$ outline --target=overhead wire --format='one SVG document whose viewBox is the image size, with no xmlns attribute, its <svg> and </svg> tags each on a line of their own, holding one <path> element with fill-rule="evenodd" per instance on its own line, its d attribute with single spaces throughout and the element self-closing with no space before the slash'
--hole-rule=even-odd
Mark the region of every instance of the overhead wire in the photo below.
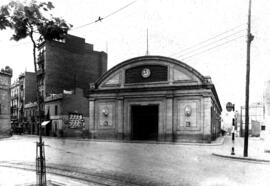
<svg viewBox="0 0 270 186">
<path fill-rule="evenodd" d="M 177 55 L 175 56 L 181 57 L 197 51 L 203 48 L 210 46 L 219 42 L 226 39 L 238 34 L 246 30 L 243 30 L 245 29 L 241 30 L 240 30 L 229 35 L 223 36 L 225 37 L 220 38 L 217 40 L 216 40 L 202 44 L 197 46 L 191 47 L 189 47 L 189 50 L 182 50 L 187 52 L 182 52 L 181 54 L 181 52 Z"/>
<path fill-rule="evenodd" d="M 200 54 L 205 53 L 217 48 L 227 44 L 236 40 L 240 38 L 245 37 L 245 35 L 241 35 L 243 36 L 240 36 L 230 40 L 226 40 L 228 41 L 222 43 L 218 45 L 215 45 L 215 46 L 202 51 L 189 56 L 183 58 L 182 60 L 185 60 L 196 56 Z"/>
<path fill-rule="evenodd" d="M 237 29 L 238 28 L 243 26 L 246 24 L 242 24 L 238 25 L 223 32 L 219 34 L 215 35 L 214 36 L 202 41 L 190 46 L 190 47 L 185 48 L 180 51 L 177 52 L 170 55 L 170 56 L 174 56 L 184 51 L 189 50 L 199 45 L 201 45 L 208 42 L 209 41 L 219 37 L 220 36 L 230 32 Z"/>
<path fill-rule="evenodd" d="M 103 17 L 98 17 L 98 19 L 92 22 L 76 27 L 70 29 L 70 31 L 77 29 L 79 29 L 90 25 L 95 23 L 100 22 L 105 19 L 106 19 L 111 16 L 119 12 L 133 4 L 138 0 L 135 0 L 131 2 L 124 6 L 109 14 Z M 16 45 L 12 45 L 9 47 L 15 47 L 28 44 L 31 42 L 25 42 L 27 43 L 21 43 Z"/>
<path fill-rule="evenodd" d="M 100 22 L 105 19 L 106 19 L 111 16 L 119 12 L 133 4 L 138 0 L 135 0 L 131 2 L 124 6 L 109 14 L 103 17 L 100 17 L 99 15 L 98 19 L 97 19 L 94 21 L 87 23 L 83 25 L 81 25 L 77 27 L 75 27 L 69 30 L 74 30 L 78 29 L 91 25 L 95 23 Z"/>
</svg>

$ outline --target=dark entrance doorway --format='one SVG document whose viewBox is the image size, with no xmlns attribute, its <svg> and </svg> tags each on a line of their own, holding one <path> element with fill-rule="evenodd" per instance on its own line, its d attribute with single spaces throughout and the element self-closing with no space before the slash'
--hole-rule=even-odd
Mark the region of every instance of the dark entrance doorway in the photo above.
<svg viewBox="0 0 270 186">
<path fill-rule="evenodd" d="M 158 105 L 149 105 L 145 106 L 137 105 L 131 107 L 131 125 L 132 123 L 131 129 L 132 139 L 135 140 L 157 140 L 158 138 L 158 115 L 159 109 Z"/>
</svg>

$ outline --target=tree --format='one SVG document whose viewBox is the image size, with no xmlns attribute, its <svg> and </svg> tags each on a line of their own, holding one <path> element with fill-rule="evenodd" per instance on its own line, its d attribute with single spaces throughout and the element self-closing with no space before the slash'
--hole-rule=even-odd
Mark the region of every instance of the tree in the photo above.
<svg viewBox="0 0 270 186">
<path fill-rule="evenodd" d="M 54 7 L 51 2 L 38 2 L 35 0 L 31 0 L 30 2 L 26 2 L 12 1 L 7 4 L 0 7 L 0 30 L 10 29 L 14 31 L 11 39 L 17 41 L 29 37 L 33 45 L 33 54 L 34 70 L 37 75 L 37 68 L 36 51 L 39 43 L 44 41 L 57 40 L 62 40 L 72 26 L 73 25 L 67 24 L 62 18 L 54 17 L 49 13 Z M 39 133 L 40 161 L 41 171 L 40 184 L 43 185 L 43 179 L 42 174 L 43 170 L 42 167 L 43 163 L 42 151 L 42 147 L 41 122 L 41 118 L 40 99 L 38 87 L 38 77 L 37 80 L 37 100 L 39 120 Z M 46 181 L 46 174 L 45 176 L 45 183 Z"/>
<path fill-rule="evenodd" d="M 1 6 L 0 11 L 0 30 L 3 30 L 9 28 L 15 32 L 11 38 L 11 39 L 17 41 L 29 37 L 33 45 L 33 59 L 35 72 L 37 73 L 36 51 L 39 43 L 43 41 L 58 40 L 62 40 L 72 26 L 72 25 L 66 23 L 62 18 L 54 17 L 50 14 L 47 13 L 54 8 L 52 2 L 38 2 L 35 0 L 31 0 L 30 2 L 26 2 L 22 3 L 18 1 L 12 1 L 5 5 Z M 37 102 L 39 106 L 40 104 L 39 95 L 37 89 Z M 38 105 L 38 111 L 40 108 Z"/>
</svg>

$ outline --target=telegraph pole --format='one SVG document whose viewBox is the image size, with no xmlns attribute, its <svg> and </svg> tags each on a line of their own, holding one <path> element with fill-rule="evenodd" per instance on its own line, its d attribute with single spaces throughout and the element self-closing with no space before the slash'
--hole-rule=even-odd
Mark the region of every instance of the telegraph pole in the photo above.
<svg viewBox="0 0 270 186">
<path fill-rule="evenodd" d="M 250 75 L 250 46 L 252 41 L 254 37 L 251 33 L 251 0 L 249 0 L 248 16 L 248 20 L 247 37 L 247 55 L 246 72 L 246 91 L 245 108 L 245 128 L 244 145 L 244 157 L 247 157 L 248 155 L 248 145 L 249 127 L 249 93 Z"/>
</svg>

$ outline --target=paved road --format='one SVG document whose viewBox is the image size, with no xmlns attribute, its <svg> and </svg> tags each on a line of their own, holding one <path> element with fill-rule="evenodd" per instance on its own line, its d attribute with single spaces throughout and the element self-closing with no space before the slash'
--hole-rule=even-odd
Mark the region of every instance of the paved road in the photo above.
<svg viewBox="0 0 270 186">
<path fill-rule="evenodd" d="M 36 175 L 35 171 L 28 170 L 15 168 L 8 167 L 4 167 L 0 166 L 0 185 L 3 186 L 15 186 L 13 185 L 20 186 L 25 186 L 25 185 L 29 186 L 33 186 L 36 182 Z M 89 183 L 79 180 L 73 179 L 68 177 L 51 174 L 47 174 L 47 185 L 50 186 L 50 185 L 57 186 L 89 186 Z M 95 186 L 95 184 L 92 185 Z"/>
<path fill-rule="evenodd" d="M 252 186 L 257 185 L 268 186 L 270 182 L 270 163 L 253 163 L 216 157 L 211 154 L 214 152 L 221 152 L 228 151 L 230 154 L 230 140 L 226 137 L 224 145 L 214 146 L 183 145 L 161 144 L 126 143 L 114 142 L 94 141 L 63 139 L 49 138 L 45 138 L 47 163 L 48 167 L 54 167 L 64 171 L 70 171 L 71 176 L 77 172 L 81 173 L 82 177 L 89 178 L 93 180 L 105 180 L 110 185 L 114 185 L 109 180 L 117 180 L 123 183 L 122 185 L 157 185 L 212 186 L 216 185 L 225 186 Z M 0 163 L 19 163 L 24 162 L 25 165 L 34 165 L 35 155 L 35 142 L 38 138 L 34 136 L 14 136 L 11 138 L 0 140 Z"/>
</svg>

